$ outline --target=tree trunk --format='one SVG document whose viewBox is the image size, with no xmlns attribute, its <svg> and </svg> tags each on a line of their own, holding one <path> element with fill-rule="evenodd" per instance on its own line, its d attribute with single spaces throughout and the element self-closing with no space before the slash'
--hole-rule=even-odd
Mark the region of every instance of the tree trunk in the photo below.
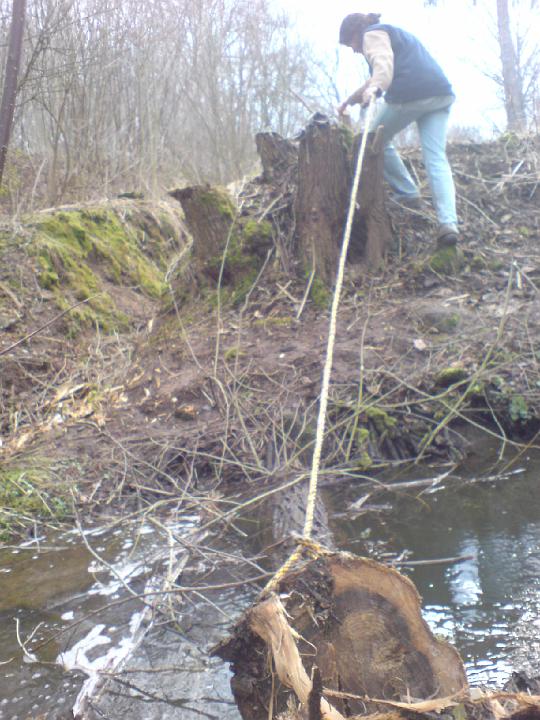
<svg viewBox="0 0 540 720">
<path fill-rule="evenodd" d="M 223 254 L 229 235 L 232 231 L 234 219 L 234 206 L 230 197 L 224 192 L 206 185 L 171 190 L 169 194 L 180 202 L 185 215 L 187 228 L 193 239 L 192 257 L 190 272 L 198 286 L 209 282 L 214 285 L 218 282 Z M 222 282 L 226 285 L 230 279 L 225 272 Z"/>
<path fill-rule="evenodd" d="M 303 704 L 307 704 L 313 690 L 309 677 L 314 666 L 320 669 L 324 688 L 360 696 L 361 700 L 339 698 L 325 692 L 320 705 L 323 717 L 338 720 L 356 713 L 373 713 L 389 710 L 376 700 L 399 701 L 404 697 L 421 699 L 449 697 L 467 687 L 464 668 L 458 653 L 448 644 L 436 638 L 422 618 L 419 596 L 411 581 L 392 569 L 368 559 L 337 553 L 321 557 L 284 579 L 277 590 L 281 593 L 262 600 L 249 610 L 234 630 L 232 637 L 218 646 L 213 652 L 232 664 L 232 689 L 243 720 L 267 720 L 272 700 L 275 713 L 285 710 L 292 691 Z M 273 677 L 268 659 L 268 648 L 272 651 L 277 676 Z"/>
<path fill-rule="evenodd" d="M 385 206 L 385 188 L 383 183 L 384 161 L 382 137 L 377 131 L 369 139 L 363 167 L 357 199 L 358 207 L 353 226 L 353 232 L 352 237 L 356 243 L 351 248 L 349 256 L 352 261 L 359 252 L 368 268 L 378 268 L 384 262 L 387 250 L 392 238 L 392 232 L 389 218 Z M 355 158 L 359 150 L 361 136 L 355 141 Z"/>
<path fill-rule="evenodd" d="M 0 186 L 2 181 L 6 156 L 10 138 L 14 112 L 21 55 L 25 20 L 26 0 L 13 0 L 12 17 L 8 55 L 6 64 L 4 89 L 0 109 Z"/>
<path fill-rule="evenodd" d="M 282 137 L 278 133 L 272 132 L 266 132 L 264 133 L 258 133 L 255 137 L 257 151 L 261 160 L 263 171 L 262 178 L 264 182 L 279 182 L 283 177 L 287 175 L 290 168 L 297 164 L 298 156 L 298 149 L 294 143 Z"/>
<path fill-rule="evenodd" d="M 312 123 L 305 130 L 299 147 L 298 184 L 295 211 L 298 252 L 304 271 L 308 274 L 312 271 L 329 286 L 333 284 L 338 262 L 340 241 L 342 236 L 346 216 L 351 177 L 350 153 L 346 143 L 346 135 L 336 125 Z"/>
<path fill-rule="evenodd" d="M 357 149 L 359 144 L 353 141 L 346 129 L 329 123 L 311 122 L 307 127 L 300 143 L 298 169 L 298 188 L 295 206 L 296 228 L 299 256 L 305 272 L 309 273 L 314 269 L 317 276 L 328 286 L 332 286 L 335 278 L 350 198 L 353 163 L 351 147 Z M 384 206 L 382 153 L 377 141 L 372 137 L 365 157 L 358 196 L 357 212 L 351 237 L 349 261 L 363 260 L 369 267 L 377 267 L 383 261 L 391 234 L 389 222 Z"/>
<path fill-rule="evenodd" d="M 526 121 L 525 102 L 516 51 L 512 38 L 509 13 L 508 0 L 497 0 L 498 37 L 501 57 L 503 81 L 508 130 L 521 133 L 526 131 Z"/>
</svg>

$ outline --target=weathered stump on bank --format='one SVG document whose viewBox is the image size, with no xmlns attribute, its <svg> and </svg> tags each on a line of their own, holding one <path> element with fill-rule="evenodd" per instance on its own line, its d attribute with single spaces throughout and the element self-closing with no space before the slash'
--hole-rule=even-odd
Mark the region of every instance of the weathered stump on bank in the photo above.
<svg viewBox="0 0 540 720">
<path fill-rule="evenodd" d="M 196 278 L 205 277 L 217 282 L 220 266 L 215 259 L 220 258 L 234 221 L 234 207 L 231 199 L 225 192 L 207 185 L 201 185 L 172 190 L 168 193 L 180 203 L 185 215 L 186 224 L 193 239 L 192 256 L 192 269 Z"/>
<path fill-rule="evenodd" d="M 215 649 L 214 653 L 230 663 L 233 674 L 231 686 L 243 720 L 267 720 L 270 705 L 276 714 L 285 709 L 294 695 L 305 705 L 311 692 L 310 676 L 314 666 L 319 669 L 325 691 L 321 705 L 322 717 L 338 719 L 355 714 L 367 714 L 385 709 L 382 701 L 400 701 L 405 698 L 426 699 L 452 696 L 467 687 L 464 668 L 457 652 L 448 644 L 435 638 L 421 616 L 420 599 L 414 585 L 396 571 L 373 561 L 337 552 L 320 558 L 283 579 L 279 588 L 280 597 L 273 595 L 252 607 L 235 628 L 232 637 Z M 268 656 L 270 651 L 276 670 L 275 677 Z M 339 692 L 363 699 L 340 697 Z"/>
<path fill-rule="evenodd" d="M 193 239 L 189 285 L 215 284 L 220 277 L 222 285 L 234 284 L 247 276 L 255 277 L 272 245 L 283 267 L 291 268 L 290 255 L 295 259 L 302 275 L 313 275 L 330 289 L 335 278 L 350 199 L 352 176 L 359 144 L 347 128 L 336 125 L 323 117 L 314 119 L 307 125 L 299 142 L 283 138 L 276 133 L 260 133 L 255 137 L 263 168 L 262 176 L 247 186 L 248 202 L 239 209 L 225 189 L 201 185 L 172 190 L 169 194 L 182 204 L 187 227 Z M 352 231 L 349 260 L 365 263 L 368 268 L 376 268 L 383 262 L 391 235 L 389 221 L 385 210 L 381 148 L 376 135 L 369 138 L 357 200 L 357 209 Z"/>
<path fill-rule="evenodd" d="M 279 181 L 286 175 L 289 170 L 297 164 L 298 160 L 298 147 L 292 142 L 284 138 L 277 133 L 273 132 L 262 132 L 255 136 L 256 147 L 260 158 L 263 170 L 262 177 L 263 182 L 267 183 Z"/>
<path fill-rule="evenodd" d="M 269 222 L 241 216 L 231 197 L 226 190 L 205 185 L 172 190 L 168 193 L 181 203 L 185 216 L 186 225 L 193 241 L 189 268 L 182 268 L 178 278 L 172 280 L 173 292 L 180 299 L 192 290 L 192 295 L 202 288 L 226 289 L 231 300 L 235 303 L 243 299 L 254 281 L 272 246 L 272 228 Z"/>
<path fill-rule="evenodd" d="M 359 144 L 347 128 L 326 122 L 312 122 L 307 127 L 300 142 L 298 165 L 298 184 L 295 206 L 296 232 L 298 243 L 298 253 L 305 271 L 309 273 L 312 269 L 325 284 L 331 286 L 335 278 L 350 199 L 351 187 Z M 383 262 L 391 235 L 389 220 L 384 206 L 383 163 L 382 149 L 376 134 L 371 134 L 367 146 L 357 199 L 357 207 L 350 243 L 349 260 L 358 261 L 363 260 L 369 268 L 378 267 Z"/>
<path fill-rule="evenodd" d="M 385 187 L 383 181 L 383 163 L 384 159 L 382 141 L 382 136 L 377 131 L 369 136 L 357 199 L 358 207 L 353 226 L 353 236 L 360 245 L 361 257 L 368 268 L 378 268 L 384 262 L 387 250 L 392 239 L 392 231 L 385 205 Z M 355 146 L 354 157 L 356 158 L 360 145 L 361 138 L 357 136 L 355 140 Z"/>
<path fill-rule="evenodd" d="M 295 206 L 296 232 L 300 261 L 307 275 L 312 271 L 327 285 L 331 285 L 335 276 L 349 199 L 351 176 L 351 161 L 346 132 L 337 126 L 329 123 L 309 123 L 300 142 L 298 164 L 298 182 Z"/>
</svg>

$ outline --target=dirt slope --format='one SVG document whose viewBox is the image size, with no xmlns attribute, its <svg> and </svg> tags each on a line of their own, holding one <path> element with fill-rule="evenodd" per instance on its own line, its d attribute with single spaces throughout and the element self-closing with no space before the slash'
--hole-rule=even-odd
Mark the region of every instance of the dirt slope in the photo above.
<svg viewBox="0 0 540 720">
<path fill-rule="evenodd" d="M 189 255 L 189 240 L 182 228 L 178 204 L 171 199 L 155 207 L 140 201 L 119 201 L 111 205 L 62 209 L 39 215 L 18 227 L 5 226 L 0 243 L 0 362 L 1 440 L 0 499 L 9 510 L 0 521 L 9 529 L 26 527 L 26 516 L 39 512 L 45 519 L 72 513 L 71 490 L 77 507 L 87 512 L 149 509 L 160 503 L 166 511 L 199 507 L 202 490 L 215 500 L 204 509 L 213 524 L 230 508 L 223 495 L 256 483 L 272 485 L 302 474 L 309 464 L 328 323 L 328 294 L 306 291 L 306 280 L 284 274 L 275 256 L 235 307 L 215 289 L 186 300 L 181 285 Z M 362 266 L 349 266 L 339 318 L 323 476 L 327 484 L 389 464 L 426 457 L 447 462 L 465 453 L 468 427 L 479 424 L 502 441 L 534 441 L 540 410 L 540 375 L 538 364 L 540 253 L 539 140 L 508 137 L 491 144 L 454 146 L 449 150 L 457 182 L 462 241 L 458 254 L 433 253 L 434 218 L 430 210 L 420 213 L 390 206 L 395 242 L 383 271 L 368 275 Z M 84 302 L 16 348 L 10 346 L 78 302 Z M 422 179 L 415 152 L 408 159 Z"/>
</svg>

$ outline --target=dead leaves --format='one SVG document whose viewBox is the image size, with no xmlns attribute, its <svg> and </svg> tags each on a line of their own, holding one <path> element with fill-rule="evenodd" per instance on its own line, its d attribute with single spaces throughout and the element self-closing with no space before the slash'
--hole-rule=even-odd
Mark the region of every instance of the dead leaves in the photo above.
<svg viewBox="0 0 540 720">
<path fill-rule="evenodd" d="M 74 384 L 65 383 L 56 389 L 52 398 L 42 408 L 43 416 L 32 425 L 25 426 L 2 443 L 0 447 L 0 458 L 5 459 L 27 447 L 30 443 L 38 440 L 55 430 L 66 427 L 91 418 L 92 423 L 101 428 L 105 426 L 107 409 L 129 403 L 123 385 L 103 389 L 98 391 L 96 387 L 87 383 Z"/>
</svg>

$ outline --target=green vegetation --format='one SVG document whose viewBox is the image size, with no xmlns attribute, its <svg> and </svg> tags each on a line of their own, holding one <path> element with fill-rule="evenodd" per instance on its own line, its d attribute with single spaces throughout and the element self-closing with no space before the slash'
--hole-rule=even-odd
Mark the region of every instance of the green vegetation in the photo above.
<svg viewBox="0 0 540 720">
<path fill-rule="evenodd" d="M 225 351 L 224 356 L 224 361 L 229 362 L 237 358 L 243 357 L 246 353 L 237 346 L 229 348 Z"/>
<path fill-rule="evenodd" d="M 484 270 L 488 268 L 488 264 L 485 258 L 480 255 L 475 255 L 470 262 L 470 269 L 476 271 L 480 271 Z"/>
<path fill-rule="evenodd" d="M 352 154 L 355 144 L 355 135 L 351 127 L 350 127 L 344 123 L 340 123 L 338 127 L 339 132 L 343 143 L 349 155 L 353 155 Z"/>
<path fill-rule="evenodd" d="M 443 275 L 450 275 L 458 273 L 463 266 L 463 256 L 459 249 L 453 246 L 437 249 L 428 261 L 429 268 L 438 274 Z"/>
<path fill-rule="evenodd" d="M 238 306 L 243 302 L 254 283 L 261 267 L 261 263 L 272 243 L 272 227 L 270 223 L 264 221 L 260 223 L 251 219 L 231 225 L 225 257 L 225 242 L 227 238 L 223 238 L 223 248 L 221 252 L 205 262 L 205 269 L 211 278 L 217 280 L 223 265 L 221 295 L 221 301 L 226 300 L 234 306 Z M 229 214 L 228 206 L 224 206 L 219 208 L 228 218 Z"/>
<path fill-rule="evenodd" d="M 70 315 L 71 331 L 74 335 L 81 326 L 96 325 L 108 332 L 126 327 L 129 319 L 116 305 L 112 296 L 106 287 L 106 282 L 116 285 L 132 285 L 150 297 L 159 298 L 167 288 L 163 275 L 163 270 L 143 250 L 144 238 L 137 227 L 123 222 L 114 209 L 90 208 L 77 210 L 61 211 L 39 217 L 34 221 L 35 232 L 30 251 L 36 256 L 39 270 L 38 280 L 42 288 L 52 291 L 59 308 L 66 309 L 75 301 L 88 300 L 86 304 L 76 309 Z M 155 233 L 151 241 L 158 243 Z"/>
<path fill-rule="evenodd" d="M 383 434 L 385 431 L 394 429 L 397 423 L 397 420 L 381 409 L 376 407 L 371 407 L 366 410 L 366 417 L 371 420 L 375 428 L 379 434 Z"/>
<path fill-rule="evenodd" d="M 209 210 L 216 211 L 221 215 L 234 221 L 235 216 L 235 208 L 232 200 L 226 191 L 208 186 L 208 191 L 200 193 L 199 198 L 202 204 L 207 206 Z"/>
<path fill-rule="evenodd" d="M 359 454 L 356 458 L 356 468 L 361 471 L 366 471 L 374 464 L 368 450 L 368 443 L 370 435 L 369 430 L 364 427 L 358 427 L 355 432 L 355 445 L 359 453 Z"/>
<path fill-rule="evenodd" d="M 269 317 L 255 320 L 253 324 L 257 327 L 271 328 L 272 327 L 291 327 L 294 323 L 294 318 L 291 316 L 271 316 Z"/>
<path fill-rule="evenodd" d="M 39 463 L 35 460 L 28 467 L 10 466 L 0 466 L 0 541 L 6 541 L 20 529 L 27 525 L 29 520 L 62 520 L 68 513 L 67 493 L 63 494 L 61 487 L 53 481 L 48 463 L 44 461 Z"/>
<path fill-rule="evenodd" d="M 456 365 L 442 369 L 436 376 L 436 385 L 440 387 L 448 387 L 467 379 L 469 374 L 461 365 Z"/>
<path fill-rule="evenodd" d="M 515 395 L 511 397 L 509 405 L 509 412 L 511 420 L 516 423 L 526 423 L 530 418 L 530 413 L 528 405 L 525 399 L 522 395 Z"/>
<path fill-rule="evenodd" d="M 252 252 L 261 255 L 261 249 L 264 249 L 264 256 L 271 245 L 273 237 L 272 234 L 272 226 L 270 222 L 266 221 L 257 222 L 251 218 L 242 223 L 241 232 L 243 240 L 243 244 Z"/>
<path fill-rule="evenodd" d="M 315 277 L 311 285 L 310 292 L 310 296 L 315 306 L 321 309 L 326 309 L 329 305 L 332 297 L 331 293 L 323 281 L 319 278 Z"/>
</svg>

